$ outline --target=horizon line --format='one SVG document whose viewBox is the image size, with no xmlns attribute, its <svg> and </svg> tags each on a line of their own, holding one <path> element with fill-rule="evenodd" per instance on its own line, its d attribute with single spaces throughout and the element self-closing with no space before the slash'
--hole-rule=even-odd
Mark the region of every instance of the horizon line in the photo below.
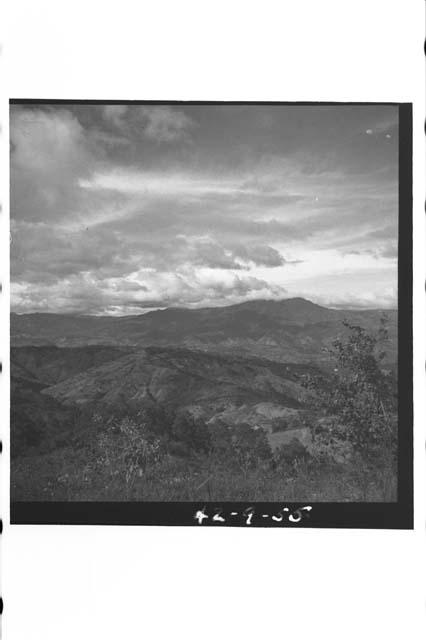
<svg viewBox="0 0 426 640">
<path fill-rule="evenodd" d="M 303 301 L 324 309 L 338 311 L 398 311 L 398 305 L 392 307 L 345 305 L 331 305 L 319 304 L 309 299 L 298 296 L 293 297 L 277 299 L 257 298 L 235 303 L 220 305 L 194 307 L 182 306 L 165 306 L 141 307 L 141 312 L 117 315 L 110 313 L 96 313 L 49 311 L 33 311 L 19 312 L 10 310 L 10 315 L 16 315 L 20 316 L 31 315 L 54 315 L 80 317 L 116 318 L 137 317 L 158 311 L 174 310 L 191 311 L 195 311 L 224 308 L 259 302 L 272 303 L 279 303 L 291 301 Z M 142 311 L 145 307 L 146 311 Z"/>
</svg>

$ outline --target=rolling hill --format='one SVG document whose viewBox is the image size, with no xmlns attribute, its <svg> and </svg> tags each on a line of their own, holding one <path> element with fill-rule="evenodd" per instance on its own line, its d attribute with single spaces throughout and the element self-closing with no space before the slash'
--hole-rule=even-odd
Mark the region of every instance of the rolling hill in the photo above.
<svg viewBox="0 0 426 640">
<path fill-rule="evenodd" d="M 343 320 L 360 325 L 371 331 L 377 331 L 383 312 L 379 310 L 365 310 L 361 311 L 329 309 L 300 298 L 278 301 L 257 300 L 231 306 L 199 309 L 171 308 L 149 312 L 138 316 L 115 317 L 77 316 L 53 314 L 11 314 L 11 342 L 12 346 L 35 345 L 67 346 L 82 347 L 92 345 L 99 345 L 145 347 L 153 345 L 162 346 L 178 346 L 199 351 L 257 356 L 274 360 L 299 363 L 324 360 L 323 349 L 329 345 L 334 338 L 344 332 Z M 395 363 L 397 358 L 397 311 L 391 310 L 386 312 L 389 331 L 389 340 L 386 348 L 388 362 Z"/>
<path fill-rule="evenodd" d="M 86 410 L 87 415 L 97 412 L 110 416 L 136 412 L 142 409 L 155 406 L 176 411 L 185 411 L 208 422 L 222 420 L 229 424 L 245 423 L 271 432 L 275 426 L 295 421 L 304 408 L 305 392 L 300 383 L 300 375 L 313 372 L 312 366 L 301 364 L 286 364 L 261 359 L 208 353 L 178 348 L 149 347 L 122 354 L 117 348 L 88 348 L 92 358 L 80 358 L 81 348 L 23 347 L 12 350 L 12 434 L 16 434 L 14 450 L 18 453 L 24 448 L 23 443 L 27 440 L 30 446 L 36 446 L 46 440 L 60 439 L 72 434 L 78 426 L 80 410 Z M 53 371 L 59 371 L 61 382 L 52 385 L 51 379 Z M 79 362 L 80 372 L 74 373 Z M 105 361 L 100 364 L 95 363 L 100 358 Z M 40 366 L 38 372 L 35 366 L 36 360 Z M 40 353 L 35 358 L 34 349 Z"/>
<path fill-rule="evenodd" d="M 125 347 L 95 346 L 78 347 L 70 349 L 53 346 L 28 346 L 24 347 L 11 347 L 12 378 L 33 378 L 44 385 L 55 384 L 83 371 L 121 357 L 131 352 L 132 348 Z"/>
<path fill-rule="evenodd" d="M 324 349 L 345 332 L 344 319 L 373 333 L 379 328 L 382 311 L 344 311 L 327 309 L 300 298 L 278 302 L 261 300 L 215 309 L 164 309 L 137 316 L 116 318 L 43 314 L 11 315 L 11 491 L 15 500 L 113 499 L 128 497 L 127 458 L 123 461 L 120 446 L 130 447 L 130 455 L 149 421 L 163 455 L 150 469 L 152 484 L 138 475 L 139 499 L 192 499 L 199 494 L 200 478 L 212 473 L 222 495 L 241 498 L 247 494 L 247 471 L 240 459 L 239 448 L 245 446 L 244 461 L 251 451 L 257 460 L 251 479 L 253 492 L 269 481 L 265 496 L 281 494 L 282 468 L 272 466 L 283 454 L 287 470 L 294 456 L 309 453 L 312 442 L 311 424 L 322 420 L 318 410 L 309 403 L 303 381 L 305 374 L 326 373 L 332 363 Z M 387 312 L 389 333 L 386 349 L 387 368 L 397 368 L 397 316 L 395 311 Z M 268 471 L 262 471 L 259 443 L 268 459 Z M 200 442 L 216 443 L 219 449 L 200 449 Z M 110 452 L 111 469 L 104 461 L 105 446 Z M 233 463 L 225 454 L 230 450 Z M 132 423 L 137 432 L 128 431 Z"/>
<path fill-rule="evenodd" d="M 176 411 L 185 410 L 208 422 L 223 421 L 231 425 L 244 423 L 263 428 L 270 433 L 285 425 L 294 425 L 306 409 L 306 399 L 300 376 L 324 367 L 328 361 L 323 349 L 345 331 L 343 320 L 362 325 L 372 332 L 378 329 L 382 315 L 380 311 L 342 311 L 325 308 L 302 299 L 297 298 L 278 302 L 259 300 L 221 308 L 189 310 L 172 308 L 129 317 L 85 317 L 47 314 L 11 315 L 11 343 L 11 354 L 12 430 L 15 454 L 24 451 L 26 446 L 48 446 L 67 437 L 76 428 L 85 428 L 79 411 L 121 414 L 150 406 L 160 406 Z M 388 364 L 396 366 L 397 312 L 388 312 L 389 339 L 386 347 Z"/>
<path fill-rule="evenodd" d="M 129 410 L 149 405 L 158 405 L 176 410 L 185 410 L 209 420 L 225 413 L 233 416 L 233 421 L 255 422 L 257 414 L 260 421 L 271 420 L 285 413 L 287 409 L 300 409 L 303 405 L 304 393 L 300 383 L 300 376 L 313 370 L 307 365 L 281 364 L 265 360 L 213 354 L 177 348 L 149 347 L 89 369 L 56 385 L 45 387 L 41 392 L 66 406 L 79 405 L 107 408 L 112 413 L 127 406 Z"/>
</svg>

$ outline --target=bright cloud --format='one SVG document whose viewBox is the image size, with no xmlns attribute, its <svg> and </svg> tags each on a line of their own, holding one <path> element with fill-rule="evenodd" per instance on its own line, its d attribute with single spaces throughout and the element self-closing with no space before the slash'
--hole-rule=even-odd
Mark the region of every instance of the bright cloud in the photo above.
<svg viewBox="0 0 426 640">
<path fill-rule="evenodd" d="M 329 305 L 392 306 L 396 305 L 398 188 L 397 110 L 392 107 L 191 107 L 121 105 L 40 107 L 30 105 L 11 109 L 11 258 L 12 304 L 14 311 L 66 311 L 78 313 L 134 313 L 147 307 L 224 305 L 256 298 L 278 298 L 297 294 Z"/>
</svg>

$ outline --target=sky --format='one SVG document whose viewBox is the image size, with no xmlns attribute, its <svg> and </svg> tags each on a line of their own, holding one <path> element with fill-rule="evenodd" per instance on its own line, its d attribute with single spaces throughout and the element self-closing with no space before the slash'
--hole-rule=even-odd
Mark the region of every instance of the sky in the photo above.
<svg viewBox="0 0 426 640">
<path fill-rule="evenodd" d="M 175 306 L 195 308 L 228 305 L 254 299 L 306 298 L 324 306 L 356 308 L 397 308 L 398 159 L 398 112 L 395 106 L 257 105 L 35 105 L 11 105 L 11 311 L 112 315 L 139 314 L 151 309 Z"/>
</svg>

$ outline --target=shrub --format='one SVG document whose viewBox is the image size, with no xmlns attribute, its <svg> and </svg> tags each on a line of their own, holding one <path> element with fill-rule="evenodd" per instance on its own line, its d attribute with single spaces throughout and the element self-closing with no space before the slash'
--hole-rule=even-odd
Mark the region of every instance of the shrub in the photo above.
<svg viewBox="0 0 426 640">
<path fill-rule="evenodd" d="M 267 435 L 263 429 L 254 429 L 249 425 L 243 423 L 238 425 L 233 429 L 232 442 L 232 451 L 238 466 L 244 473 L 258 466 L 268 460 L 272 459 L 272 452 L 268 442 Z"/>
<path fill-rule="evenodd" d="M 113 423 L 98 437 L 98 454 L 95 466 L 115 472 L 124 473 L 127 485 L 135 475 L 142 475 L 148 467 L 160 461 L 163 454 L 158 440 L 150 437 L 145 426 L 137 423 L 128 418 L 124 418 L 118 425 Z"/>
<path fill-rule="evenodd" d="M 296 460 L 306 460 L 310 457 L 307 449 L 297 438 L 293 438 L 290 443 L 276 448 L 273 455 L 273 464 L 275 468 L 285 468 Z"/>
<path fill-rule="evenodd" d="M 329 353 L 335 364 L 331 376 L 305 377 L 304 385 L 311 391 L 313 404 L 320 407 L 324 415 L 328 417 L 328 421 L 318 421 L 313 430 L 314 442 L 317 447 L 328 447 L 332 450 L 345 442 L 366 461 L 372 462 L 384 456 L 394 457 L 396 452 L 397 432 L 395 384 L 392 374 L 383 370 L 381 363 L 385 353 L 379 349 L 380 344 L 388 338 L 384 320 L 381 326 L 376 335 L 370 335 L 364 328 L 343 322 L 348 332 L 346 339 L 339 338 L 334 341 Z"/>
<path fill-rule="evenodd" d="M 218 421 L 209 426 L 210 440 L 210 448 L 208 454 L 211 462 L 223 468 L 236 469 L 245 473 L 249 470 L 263 465 L 272 459 L 272 452 L 268 442 L 266 432 L 262 429 L 255 429 L 250 425 L 245 423 L 241 423 L 231 427 L 221 421 Z"/>
<path fill-rule="evenodd" d="M 181 412 L 176 415 L 172 424 L 171 431 L 173 438 L 184 445 L 190 450 L 207 452 L 210 447 L 210 434 L 207 426 L 202 420 L 194 418 L 192 415 L 186 412 Z"/>
<path fill-rule="evenodd" d="M 209 454 L 211 457 L 220 461 L 225 461 L 231 454 L 233 445 L 232 442 L 232 431 L 230 427 L 222 421 L 218 420 L 208 426 L 210 443 Z"/>
</svg>

